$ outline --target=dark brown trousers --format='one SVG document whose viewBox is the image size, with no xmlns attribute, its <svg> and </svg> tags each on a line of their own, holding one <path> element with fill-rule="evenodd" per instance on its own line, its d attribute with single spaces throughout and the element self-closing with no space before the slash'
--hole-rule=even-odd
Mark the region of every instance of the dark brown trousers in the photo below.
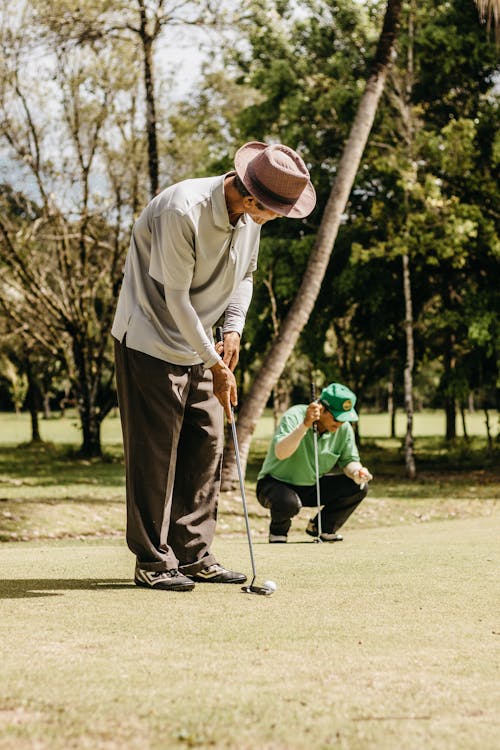
<svg viewBox="0 0 500 750">
<path fill-rule="evenodd" d="M 216 561 L 210 550 L 215 532 L 223 449 L 223 409 L 213 394 L 212 373 L 201 365 L 179 366 L 128 348 L 124 340 L 121 344 L 115 340 L 116 377 L 125 456 L 127 510 L 127 543 L 142 568 L 153 571 L 162 571 L 178 567 L 184 573 L 195 573 Z"/>
</svg>

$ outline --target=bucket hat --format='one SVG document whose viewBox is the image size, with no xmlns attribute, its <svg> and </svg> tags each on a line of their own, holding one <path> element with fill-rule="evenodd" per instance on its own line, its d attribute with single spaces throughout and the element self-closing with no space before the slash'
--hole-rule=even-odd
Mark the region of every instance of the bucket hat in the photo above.
<svg viewBox="0 0 500 750">
<path fill-rule="evenodd" d="M 242 146 L 235 155 L 235 169 L 242 182 L 251 195 L 268 209 L 280 215 L 292 218 L 304 218 L 312 212 L 316 203 L 316 194 L 310 179 L 309 172 L 304 162 L 297 152 L 282 144 L 269 144 L 253 141 Z"/>
<path fill-rule="evenodd" d="M 332 383 L 321 391 L 319 400 L 331 413 L 336 421 L 343 422 L 350 421 L 358 421 L 359 417 L 354 408 L 356 401 L 356 396 L 351 390 L 344 385 L 339 383 Z"/>
</svg>

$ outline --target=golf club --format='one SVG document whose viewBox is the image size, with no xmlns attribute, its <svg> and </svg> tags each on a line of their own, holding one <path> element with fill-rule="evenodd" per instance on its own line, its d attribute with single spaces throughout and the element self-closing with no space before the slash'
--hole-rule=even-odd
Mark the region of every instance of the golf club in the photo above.
<svg viewBox="0 0 500 750">
<path fill-rule="evenodd" d="M 322 532 L 321 515 L 321 503 L 320 486 L 319 475 L 318 452 L 318 432 L 317 423 L 314 421 L 313 428 L 314 451 L 315 461 L 316 496 L 317 498 L 317 522 L 318 536 L 314 538 L 314 542 L 321 543 L 322 541 L 321 536 Z M 311 401 L 316 401 L 316 387 L 313 379 L 311 377 Z"/>
<path fill-rule="evenodd" d="M 272 594 L 276 588 L 275 582 L 269 581 L 263 586 L 255 585 L 256 575 L 256 569 L 253 550 L 253 546 L 249 521 L 247 505 L 242 471 L 239 450 L 233 407 L 231 407 L 232 412 L 231 427 L 233 441 L 241 495 L 249 549 L 252 571 L 252 580 L 250 584 L 242 587 L 242 591 L 245 593 L 268 596 Z M 223 338 L 222 328 L 217 326 L 216 333 L 216 340 L 222 342 Z"/>
</svg>

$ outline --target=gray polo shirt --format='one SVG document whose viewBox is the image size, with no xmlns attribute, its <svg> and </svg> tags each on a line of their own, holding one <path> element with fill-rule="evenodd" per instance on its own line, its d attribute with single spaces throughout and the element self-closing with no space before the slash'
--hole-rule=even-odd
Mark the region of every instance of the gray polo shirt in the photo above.
<svg viewBox="0 0 500 750">
<path fill-rule="evenodd" d="M 111 335 L 121 342 L 126 334 L 129 347 L 172 363 L 186 366 L 202 363 L 209 367 L 220 359 L 214 349 L 212 329 L 221 316 L 225 315 L 224 329 L 242 332 L 252 292 L 252 273 L 256 268 L 261 228 L 246 215 L 242 216 L 235 227 L 230 224 L 224 194 L 224 176 L 187 180 L 167 188 L 150 202 L 134 225 Z"/>
</svg>

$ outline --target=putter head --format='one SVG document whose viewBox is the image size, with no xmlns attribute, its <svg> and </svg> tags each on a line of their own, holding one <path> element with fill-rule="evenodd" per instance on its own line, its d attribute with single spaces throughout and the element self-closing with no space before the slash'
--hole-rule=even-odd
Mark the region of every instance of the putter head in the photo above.
<svg viewBox="0 0 500 750">
<path fill-rule="evenodd" d="M 265 586 L 258 586 L 251 584 L 253 585 L 243 586 L 241 590 L 245 593 L 252 594 L 267 596 L 272 595 L 273 591 Z"/>
<path fill-rule="evenodd" d="M 313 541 L 315 542 L 313 543 L 321 543 L 319 544 L 323 543 L 323 540 L 318 536 L 319 537 L 315 537 Z"/>
</svg>

